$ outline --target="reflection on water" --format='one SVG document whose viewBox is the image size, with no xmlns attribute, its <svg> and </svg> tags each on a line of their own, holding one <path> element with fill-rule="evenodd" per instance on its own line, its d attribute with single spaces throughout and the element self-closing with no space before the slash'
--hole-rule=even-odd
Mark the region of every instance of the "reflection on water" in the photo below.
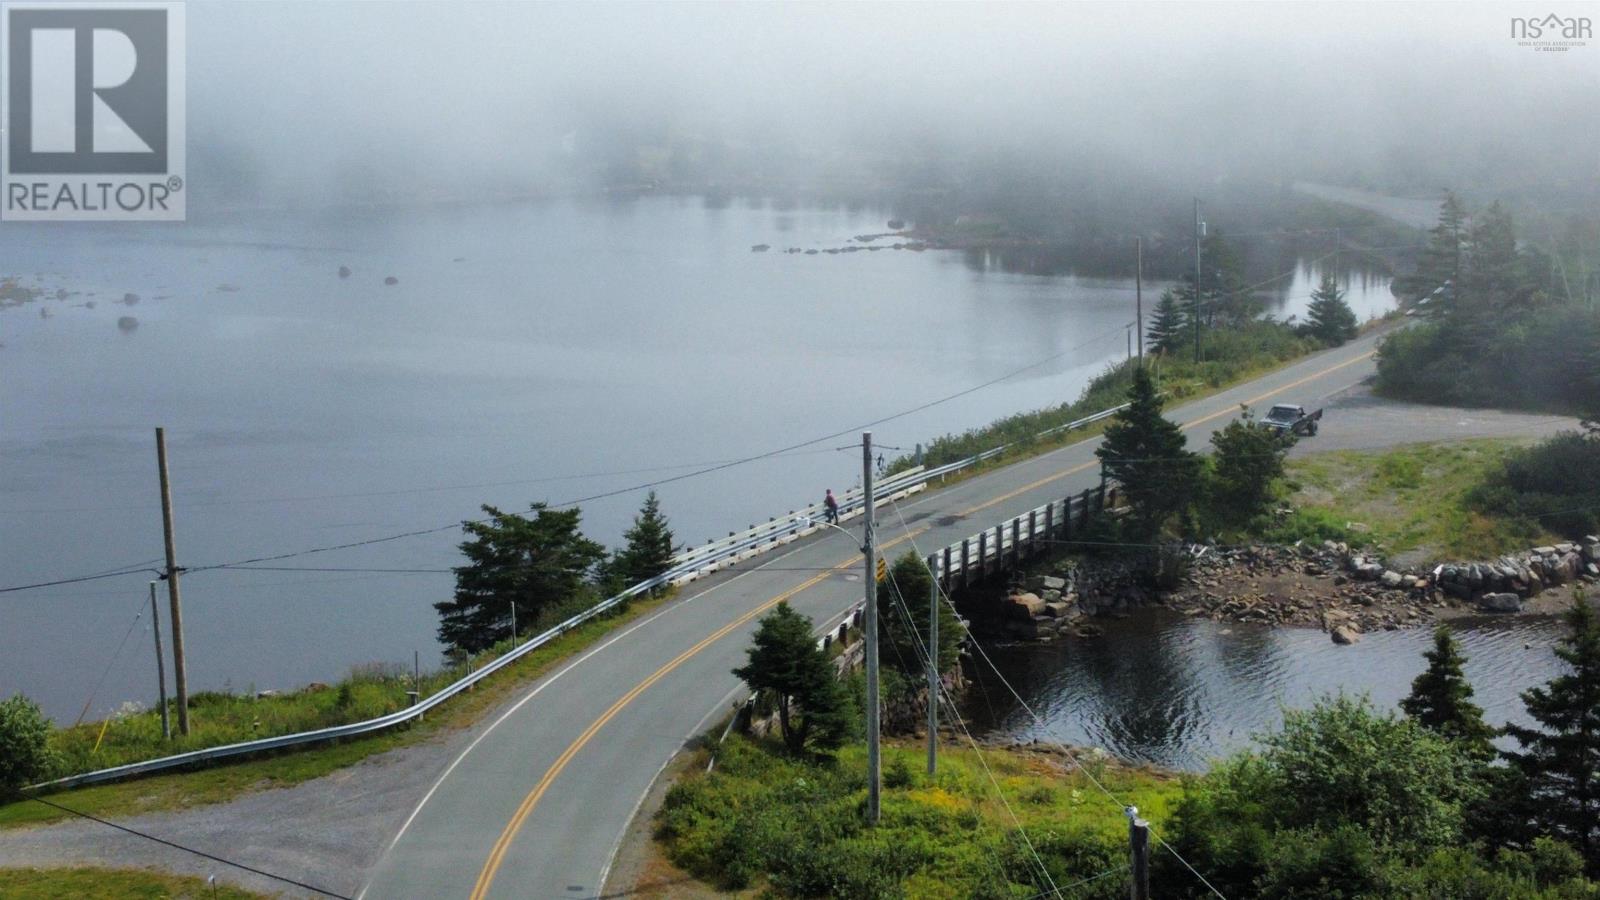
<svg viewBox="0 0 1600 900">
<path fill-rule="evenodd" d="M 1368 694 L 1380 708 L 1391 709 L 1408 693 L 1411 681 L 1424 667 L 1423 652 L 1431 646 L 1431 631 L 1416 629 L 1370 634 L 1353 646 L 1334 645 L 1323 632 L 1306 629 L 1276 629 L 1180 617 L 1163 610 L 1147 610 L 1123 620 L 1107 620 L 1103 636 L 1042 645 L 1000 644 L 985 647 L 1003 675 L 1040 718 L 1035 722 L 982 661 L 968 667 L 974 683 L 963 704 L 975 733 L 1099 746 L 1121 756 L 1184 769 L 1201 769 L 1210 760 L 1248 745 L 1251 735 L 1278 726 L 1282 707 L 1304 707 L 1320 694 L 1337 691 Z M 1455 626 L 1468 660 L 1464 669 L 1491 724 L 1527 721 L 1518 694 L 1560 671 L 1551 649 L 1562 633 L 1560 620 L 1540 616 L 1462 621 Z"/>
</svg>

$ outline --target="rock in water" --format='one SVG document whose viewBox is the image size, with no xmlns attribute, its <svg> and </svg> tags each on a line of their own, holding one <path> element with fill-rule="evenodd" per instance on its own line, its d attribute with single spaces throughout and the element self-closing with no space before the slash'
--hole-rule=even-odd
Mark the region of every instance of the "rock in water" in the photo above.
<svg viewBox="0 0 1600 900">
<path fill-rule="evenodd" d="M 766 244 L 756 244 L 751 247 L 751 251 L 757 253 L 766 252 L 770 249 L 770 245 Z"/>
<path fill-rule="evenodd" d="M 341 265 L 338 270 L 338 277 L 343 278 L 348 278 L 352 274 L 351 269 L 347 266 Z"/>
<path fill-rule="evenodd" d="M 384 284 L 387 286 L 393 286 L 399 283 L 397 277 L 393 276 L 389 276 L 384 279 Z"/>
<path fill-rule="evenodd" d="M 1348 645 L 1356 643 L 1360 638 L 1361 632 L 1353 627 L 1348 625 L 1341 625 L 1334 628 L 1331 632 L 1331 639 L 1335 644 Z"/>
<path fill-rule="evenodd" d="M 1521 599 L 1516 593 L 1502 592 L 1483 594 L 1478 603 L 1479 609 L 1486 612 L 1505 613 L 1515 613 L 1521 610 Z"/>
<path fill-rule="evenodd" d="M 132 316 L 121 316 L 117 321 L 117 327 L 124 333 L 130 333 L 134 331 L 138 328 L 139 324 L 138 320 Z"/>
<path fill-rule="evenodd" d="M 125 293 L 122 303 L 128 306 L 136 305 L 141 299 L 138 294 L 129 292 L 130 293 Z"/>
</svg>

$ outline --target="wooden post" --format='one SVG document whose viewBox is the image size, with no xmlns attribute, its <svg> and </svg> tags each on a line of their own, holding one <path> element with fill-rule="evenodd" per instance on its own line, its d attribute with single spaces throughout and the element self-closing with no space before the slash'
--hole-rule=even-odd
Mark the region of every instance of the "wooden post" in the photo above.
<svg viewBox="0 0 1600 900">
<path fill-rule="evenodd" d="M 1012 550 L 1011 555 L 1014 568 L 1020 566 L 1021 558 L 1020 525 L 1021 517 L 1019 516 L 1011 521 Z"/>
<path fill-rule="evenodd" d="M 1045 518 L 1044 531 L 1046 539 L 1054 539 L 1053 502 L 1046 505 L 1045 510 Z"/>
<path fill-rule="evenodd" d="M 953 581 L 951 575 L 952 553 L 951 547 L 948 544 L 943 551 L 943 565 L 941 573 L 943 587 L 948 591 L 953 585 Z"/>
<path fill-rule="evenodd" d="M 980 574 L 987 572 L 987 545 L 988 531 L 986 530 L 979 533 L 977 551 L 978 563 Z"/>
<path fill-rule="evenodd" d="M 1091 513 L 1090 502 L 1090 489 L 1086 488 L 1081 495 L 1081 517 L 1080 524 L 1086 528 L 1089 523 Z"/>
<path fill-rule="evenodd" d="M 1129 819 L 1129 837 L 1131 861 L 1130 900 L 1150 900 L 1149 841 L 1149 825 L 1147 821 L 1139 818 L 1137 808 L 1131 806 L 1126 808 L 1126 813 Z"/>
<path fill-rule="evenodd" d="M 960 557 L 962 566 L 961 571 L 961 586 L 964 588 L 970 585 L 970 574 L 971 568 L 969 548 L 969 539 L 963 539 L 961 543 Z"/>
<path fill-rule="evenodd" d="M 1073 531 L 1072 520 L 1072 498 L 1070 495 L 1063 500 L 1062 529 L 1062 539 L 1064 543 L 1070 543 Z"/>
<path fill-rule="evenodd" d="M 189 735 L 186 670 L 179 582 L 179 569 L 176 560 L 172 503 L 164 434 L 164 429 L 158 426 L 155 430 L 156 438 L 163 519 L 166 566 L 174 655 L 174 681 L 178 716 L 179 734 L 185 736 Z"/>
<path fill-rule="evenodd" d="M 158 700 L 160 704 L 160 711 L 163 739 L 170 739 L 171 733 L 166 690 L 164 655 L 161 639 L 158 611 L 156 581 L 150 581 L 149 590 L 158 679 Z"/>
<path fill-rule="evenodd" d="M 1029 539 L 1029 551 L 1031 556 L 1037 549 L 1038 538 L 1037 527 L 1037 510 L 1031 510 L 1028 515 L 1029 527 L 1028 535 Z"/>
</svg>

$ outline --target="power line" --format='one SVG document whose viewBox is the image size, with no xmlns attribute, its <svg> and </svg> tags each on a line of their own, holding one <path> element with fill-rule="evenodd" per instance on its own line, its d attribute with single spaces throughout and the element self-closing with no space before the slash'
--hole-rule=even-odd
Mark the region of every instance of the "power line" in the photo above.
<svg viewBox="0 0 1600 900">
<path fill-rule="evenodd" d="M 39 797 L 14 792 L 21 800 L 30 800 L 54 809 L 98 823 L 125 833 L 216 862 L 319 894 L 344 900 L 354 900 L 348 896 L 270 872 L 172 841 L 77 810 L 53 802 Z"/>
</svg>

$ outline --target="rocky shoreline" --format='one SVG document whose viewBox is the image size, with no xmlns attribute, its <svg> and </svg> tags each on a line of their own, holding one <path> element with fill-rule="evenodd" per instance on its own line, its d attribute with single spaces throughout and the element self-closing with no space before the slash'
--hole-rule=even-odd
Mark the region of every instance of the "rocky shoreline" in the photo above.
<svg viewBox="0 0 1600 900">
<path fill-rule="evenodd" d="M 1123 560 L 1062 561 L 1010 591 L 1000 605 L 1001 632 L 1014 639 L 1047 642 L 1058 636 L 1092 636 L 1098 632 L 1094 617 L 1125 615 L 1138 606 L 1161 605 L 1184 614 L 1221 621 L 1322 629 L 1337 643 L 1355 643 L 1363 633 L 1424 625 L 1442 619 L 1484 614 L 1553 613 L 1571 601 L 1568 586 L 1600 584 L 1600 537 L 1590 536 L 1583 541 L 1542 546 L 1486 562 L 1438 564 L 1428 569 L 1389 568 L 1379 556 L 1341 543 L 1223 547 L 1212 545 L 1175 546 L 1171 552 L 1187 560 L 1170 591 L 1151 588 L 1148 577 Z"/>
</svg>

